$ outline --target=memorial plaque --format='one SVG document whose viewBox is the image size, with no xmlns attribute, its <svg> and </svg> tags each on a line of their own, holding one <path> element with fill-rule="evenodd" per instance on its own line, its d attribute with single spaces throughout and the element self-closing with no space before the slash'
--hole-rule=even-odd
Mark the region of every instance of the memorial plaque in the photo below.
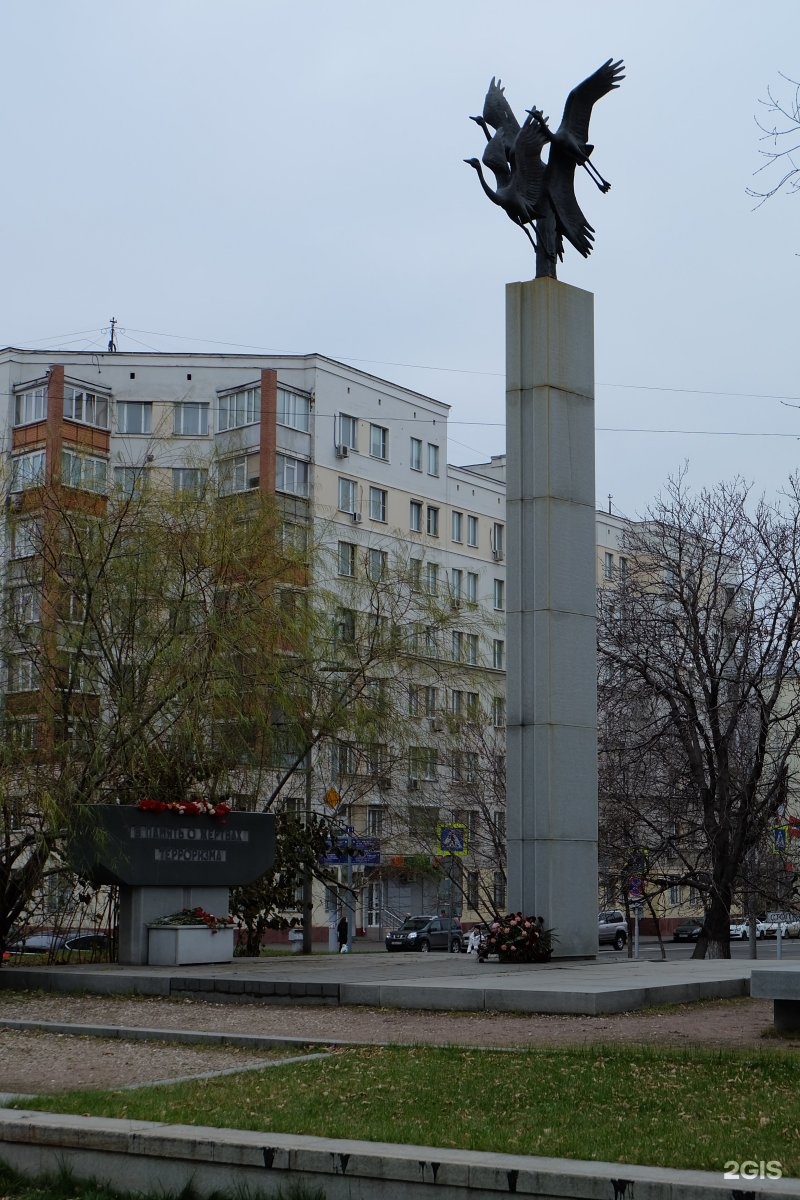
<svg viewBox="0 0 800 1200">
<path fill-rule="evenodd" d="M 192 886 L 229 887 L 253 882 L 272 867 L 275 853 L 275 818 L 272 814 L 230 813 L 221 817 L 142 811 L 132 806 L 97 805 L 87 809 L 83 828 L 71 844 L 70 857 L 73 869 L 93 883 L 137 887 Z"/>
</svg>

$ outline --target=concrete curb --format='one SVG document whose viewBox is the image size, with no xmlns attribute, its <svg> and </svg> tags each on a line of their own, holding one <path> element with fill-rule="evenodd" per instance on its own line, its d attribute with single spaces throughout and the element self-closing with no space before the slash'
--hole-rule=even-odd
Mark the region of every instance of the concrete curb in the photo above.
<svg viewBox="0 0 800 1200">
<path fill-rule="evenodd" d="M 229 1194 L 246 1187 L 269 1197 L 288 1184 L 301 1183 L 323 1189 L 327 1200 L 427 1200 L 434 1186 L 438 1200 L 492 1200 L 498 1195 L 514 1194 L 542 1200 L 690 1200 L 720 1200 L 741 1195 L 753 1200 L 798 1195 L 798 1180 L 743 1181 L 740 1185 L 723 1179 L 721 1163 L 719 1174 L 597 1162 L 585 1162 L 407 1145 L 379 1143 L 63 1115 L 0 1108 L 0 1159 L 27 1176 L 39 1176 L 67 1167 L 79 1178 L 96 1180 L 154 1194 L 180 1190 L 189 1184 L 204 1197 L 217 1188 Z"/>
<path fill-rule="evenodd" d="M 137 1041 L 154 1041 L 206 1046 L 230 1046 L 254 1050 L 278 1048 L 295 1049 L 311 1046 L 363 1047 L 366 1043 L 352 1040 L 292 1037 L 281 1035 L 257 1035 L 186 1030 L 68 1023 L 0 1018 L 0 1028 L 58 1034 L 80 1037 L 90 1037 Z M 388 1043 L 370 1041 L 369 1045 L 388 1045 Z"/>
</svg>

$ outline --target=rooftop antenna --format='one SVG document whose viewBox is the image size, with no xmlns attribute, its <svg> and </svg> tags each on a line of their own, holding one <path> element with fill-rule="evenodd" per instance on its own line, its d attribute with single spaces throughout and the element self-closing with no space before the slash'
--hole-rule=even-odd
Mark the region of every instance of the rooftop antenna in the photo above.
<svg viewBox="0 0 800 1200">
<path fill-rule="evenodd" d="M 117 352 L 117 347 L 115 334 L 116 318 L 110 318 L 110 335 L 108 345 L 108 352 Z"/>
<path fill-rule="evenodd" d="M 612 513 L 612 504 L 613 494 L 609 493 L 608 496 L 608 512 L 610 516 Z"/>
</svg>

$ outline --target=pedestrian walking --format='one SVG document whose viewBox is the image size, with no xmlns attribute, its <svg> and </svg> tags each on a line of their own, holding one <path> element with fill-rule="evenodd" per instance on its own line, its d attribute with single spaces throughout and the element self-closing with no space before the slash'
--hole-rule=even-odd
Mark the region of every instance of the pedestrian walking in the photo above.
<svg viewBox="0 0 800 1200">
<path fill-rule="evenodd" d="M 343 915 L 339 921 L 337 927 L 337 936 L 339 948 L 339 953 L 344 953 L 348 952 L 348 939 L 349 929 L 347 916 Z"/>
</svg>

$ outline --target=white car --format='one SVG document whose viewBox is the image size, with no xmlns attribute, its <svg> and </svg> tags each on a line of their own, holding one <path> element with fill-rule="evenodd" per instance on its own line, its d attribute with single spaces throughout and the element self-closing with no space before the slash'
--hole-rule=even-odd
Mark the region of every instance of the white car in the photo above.
<svg viewBox="0 0 800 1200">
<path fill-rule="evenodd" d="M 763 924 L 764 932 L 763 936 L 776 938 L 779 925 L 782 938 L 795 938 L 800 937 L 800 919 L 789 913 L 769 912 Z"/>
<path fill-rule="evenodd" d="M 731 918 L 729 932 L 730 939 L 747 939 L 749 936 L 749 921 L 744 918 Z"/>
</svg>

